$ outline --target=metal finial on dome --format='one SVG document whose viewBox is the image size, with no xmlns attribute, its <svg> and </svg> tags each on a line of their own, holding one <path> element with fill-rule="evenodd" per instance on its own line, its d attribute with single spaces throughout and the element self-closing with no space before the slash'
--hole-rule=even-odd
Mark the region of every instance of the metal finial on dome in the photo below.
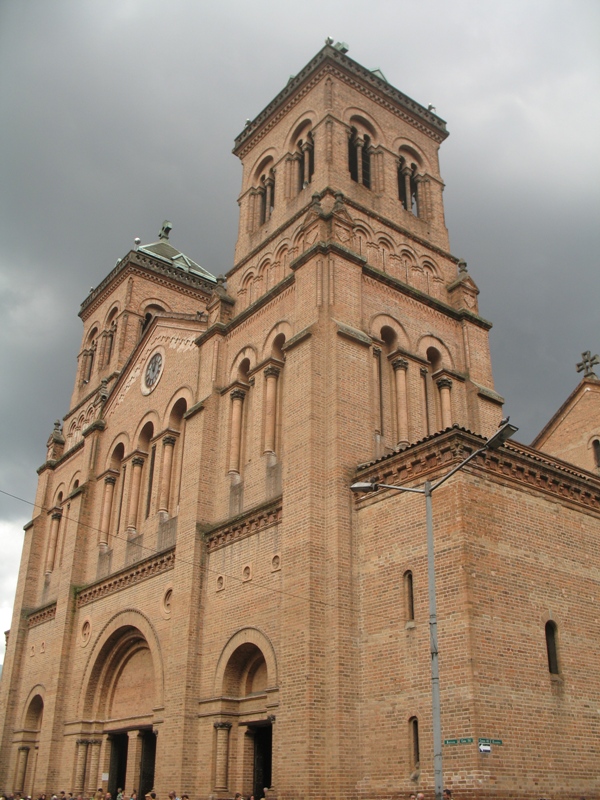
<svg viewBox="0 0 600 800">
<path fill-rule="evenodd" d="M 173 227 L 171 222 L 167 220 L 164 220 L 162 228 L 159 234 L 159 240 L 169 240 L 169 234 Z"/>
</svg>

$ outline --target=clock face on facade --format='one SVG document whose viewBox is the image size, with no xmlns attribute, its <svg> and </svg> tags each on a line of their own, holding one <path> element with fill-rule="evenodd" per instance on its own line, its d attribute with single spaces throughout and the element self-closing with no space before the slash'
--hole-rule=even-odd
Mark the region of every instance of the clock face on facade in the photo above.
<svg viewBox="0 0 600 800">
<path fill-rule="evenodd" d="M 164 356 L 162 352 L 158 351 L 153 354 L 147 364 L 143 374 L 142 385 L 142 394 L 149 394 L 156 386 L 162 374 L 164 362 Z"/>
</svg>

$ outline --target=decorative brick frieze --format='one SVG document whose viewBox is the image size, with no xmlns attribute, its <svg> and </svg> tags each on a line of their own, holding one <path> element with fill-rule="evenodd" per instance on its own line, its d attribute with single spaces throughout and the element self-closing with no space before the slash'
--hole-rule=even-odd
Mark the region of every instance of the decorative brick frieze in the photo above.
<svg viewBox="0 0 600 800">
<path fill-rule="evenodd" d="M 551 459 L 545 460 L 540 452 L 514 442 L 509 442 L 498 451 L 486 451 L 472 461 L 466 469 L 482 471 L 489 479 L 509 480 L 524 487 L 535 489 L 570 503 L 600 512 L 600 479 L 592 474 L 577 470 L 567 464 Z M 434 480 L 439 472 L 446 472 L 475 450 L 481 448 L 485 440 L 455 425 L 452 430 L 433 435 L 398 453 L 393 453 L 359 469 L 360 480 L 402 485 Z M 358 494 L 354 500 L 358 503 L 363 502 L 366 496 Z"/>
<path fill-rule="evenodd" d="M 77 595 L 77 607 L 80 608 L 103 597 L 113 594 L 155 576 L 173 569 L 175 561 L 175 547 L 137 563 L 134 567 L 124 570 L 104 580 L 95 583 L 80 590 Z"/>
<path fill-rule="evenodd" d="M 51 620 L 55 618 L 56 612 L 56 603 L 53 603 L 42 608 L 30 613 L 27 617 L 27 622 L 28 628 L 31 628 Z"/>
<path fill-rule="evenodd" d="M 204 536 L 210 552 L 252 535 L 280 523 L 282 519 L 282 507 L 281 498 L 277 498 L 275 501 L 237 517 L 205 532 Z"/>
</svg>

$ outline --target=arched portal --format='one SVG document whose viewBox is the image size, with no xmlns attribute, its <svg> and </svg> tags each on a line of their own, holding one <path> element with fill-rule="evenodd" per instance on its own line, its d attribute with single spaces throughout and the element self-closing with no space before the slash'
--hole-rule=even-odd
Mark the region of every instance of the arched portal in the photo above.
<svg viewBox="0 0 600 800">
<path fill-rule="evenodd" d="M 42 726 L 44 709 L 43 690 L 42 686 L 36 686 L 30 694 L 26 704 L 20 740 L 17 743 L 17 755 L 14 782 L 15 791 L 25 796 L 29 795 L 33 796 L 36 789 L 35 783 L 37 762 L 38 758 L 40 733 Z"/>
<path fill-rule="evenodd" d="M 145 620 L 134 612 L 124 612 L 111 622 L 100 635 L 88 666 L 85 691 L 82 701 L 82 719 L 93 722 L 94 736 L 81 737 L 77 742 L 75 788 L 77 792 L 93 793 L 101 783 L 101 775 L 108 765 L 108 789 L 115 797 L 118 789 L 127 786 L 139 787 L 139 793 L 145 794 L 153 788 L 156 753 L 156 738 L 153 730 L 154 708 L 160 704 L 162 677 L 155 639 L 146 635 L 154 632 L 141 629 L 149 626 L 133 624 Z"/>
<path fill-rule="evenodd" d="M 215 731 L 215 791 L 229 791 L 234 784 L 241 785 L 243 794 L 253 795 L 257 800 L 265 796 L 264 789 L 273 786 L 273 725 L 275 718 L 266 711 L 277 692 L 277 673 L 274 652 L 270 641 L 257 629 L 244 629 L 233 636 L 222 653 L 217 670 L 215 687 L 224 701 L 222 711 L 214 725 Z M 229 765 L 232 753 L 237 753 L 236 765 L 237 775 L 230 774 Z"/>
</svg>

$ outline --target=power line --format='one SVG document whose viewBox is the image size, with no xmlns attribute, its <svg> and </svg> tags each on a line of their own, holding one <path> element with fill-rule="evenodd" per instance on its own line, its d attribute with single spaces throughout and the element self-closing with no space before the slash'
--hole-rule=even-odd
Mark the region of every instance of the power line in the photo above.
<svg viewBox="0 0 600 800">
<path fill-rule="evenodd" d="M 175 553 L 174 559 L 180 563 L 189 565 L 202 571 L 233 580 L 240 584 L 249 582 L 253 587 L 258 589 L 262 588 L 269 592 L 291 598 L 314 603 L 333 609 L 356 610 L 352 605 L 348 606 L 308 597 L 269 586 L 263 583 L 252 580 L 252 582 L 246 581 L 242 578 L 218 571 L 181 557 Z M 40 514 L 48 513 L 50 509 L 4 490 L 0 489 L 0 493 L 40 510 Z M 63 513 L 62 518 L 66 521 L 73 522 L 80 527 L 99 533 L 100 529 L 94 526 L 78 520 Z M 139 544 L 140 549 L 148 551 L 148 555 L 156 555 L 162 551 Z M 117 533 L 112 535 L 113 538 L 125 542 L 129 539 Z"/>
</svg>

